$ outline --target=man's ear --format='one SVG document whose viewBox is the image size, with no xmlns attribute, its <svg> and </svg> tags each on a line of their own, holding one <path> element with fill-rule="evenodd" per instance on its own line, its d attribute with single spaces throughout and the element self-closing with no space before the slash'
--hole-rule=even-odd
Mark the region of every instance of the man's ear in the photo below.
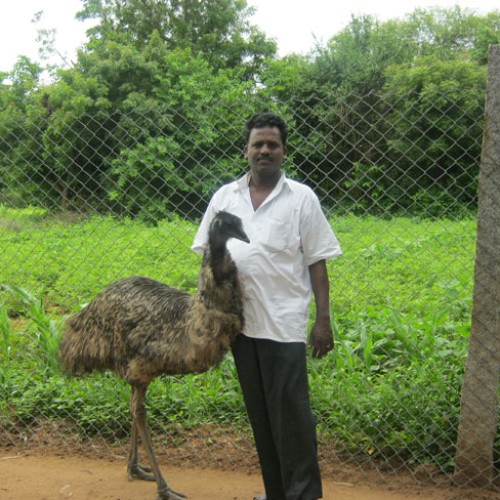
<svg viewBox="0 0 500 500">
<path fill-rule="evenodd" d="M 243 154 L 244 158 L 247 158 L 248 152 L 248 145 L 245 145 L 243 150 Z"/>
</svg>

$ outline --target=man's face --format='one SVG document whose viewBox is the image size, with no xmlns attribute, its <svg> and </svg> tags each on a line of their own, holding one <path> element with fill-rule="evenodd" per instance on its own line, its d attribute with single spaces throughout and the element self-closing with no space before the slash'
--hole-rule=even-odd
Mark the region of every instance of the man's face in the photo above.
<svg viewBox="0 0 500 500">
<path fill-rule="evenodd" d="M 251 130 L 248 141 L 244 151 L 245 156 L 251 168 L 251 172 L 262 179 L 269 178 L 274 178 L 279 175 L 281 166 L 286 156 L 286 148 L 282 142 L 280 132 L 277 127 L 265 127 L 261 128 L 255 128 Z"/>
</svg>

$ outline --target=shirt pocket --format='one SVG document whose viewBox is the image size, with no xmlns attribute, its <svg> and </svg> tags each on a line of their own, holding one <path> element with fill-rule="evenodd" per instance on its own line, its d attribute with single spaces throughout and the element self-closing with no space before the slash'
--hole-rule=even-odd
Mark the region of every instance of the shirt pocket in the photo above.
<svg viewBox="0 0 500 500">
<path fill-rule="evenodd" d="M 293 240 L 292 225 L 290 221 L 282 219 L 267 219 L 260 232 L 261 236 L 260 241 L 263 247 L 270 252 L 282 252 L 290 248 Z"/>
</svg>

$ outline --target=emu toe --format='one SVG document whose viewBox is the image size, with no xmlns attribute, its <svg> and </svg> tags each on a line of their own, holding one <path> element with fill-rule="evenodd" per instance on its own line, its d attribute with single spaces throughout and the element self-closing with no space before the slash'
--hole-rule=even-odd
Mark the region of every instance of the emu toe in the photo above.
<svg viewBox="0 0 500 500">
<path fill-rule="evenodd" d="M 136 464 L 128 467 L 128 477 L 129 481 L 133 481 L 134 479 L 138 479 L 148 481 L 156 481 L 155 476 L 151 472 L 151 467 L 142 466 L 138 464 Z"/>
<path fill-rule="evenodd" d="M 158 491 L 157 499 L 155 500 L 183 500 L 187 498 L 187 496 L 182 493 L 176 492 L 172 490 L 169 488 L 165 489 L 167 490 Z"/>
</svg>

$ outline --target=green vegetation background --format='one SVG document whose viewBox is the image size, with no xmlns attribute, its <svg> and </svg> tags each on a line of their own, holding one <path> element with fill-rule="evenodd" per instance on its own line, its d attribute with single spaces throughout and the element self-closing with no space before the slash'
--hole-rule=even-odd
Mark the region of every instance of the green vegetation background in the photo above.
<svg viewBox="0 0 500 500">
<path fill-rule="evenodd" d="M 380 458 L 420 462 L 435 461 L 446 468 L 452 461 L 459 415 L 460 389 L 469 334 L 476 219 L 436 220 L 344 216 L 332 218 L 332 225 L 342 244 L 344 256 L 329 262 L 332 304 L 335 316 L 336 348 L 325 360 L 309 360 L 312 400 L 321 435 L 333 438 L 345 452 Z M 129 434 L 128 386 L 111 374 L 97 374 L 81 379 L 68 379 L 58 370 L 57 347 L 63 318 L 83 305 L 111 281 L 134 274 L 147 275 L 192 292 L 196 289 L 200 258 L 189 250 L 197 225 L 179 219 L 161 221 L 156 227 L 135 221 L 96 216 L 90 217 L 49 216 L 45 211 L 33 208 L 22 210 L 0 208 L 0 244 L 4 265 L 0 270 L 1 295 L 0 308 L 0 429 L 28 429 L 42 419 L 70 419 L 83 436 L 99 435 L 118 440 Z M 148 395 L 149 418 L 153 429 L 228 423 L 244 430 L 247 420 L 230 354 L 219 367 L 201 375 L 164 378 L 154 381 Z"/>
<path fill-rule="evenodd" d="M 202 213 L 206 200 L 222 182 L 241 173 L 242 130 L 244 120 L 260 109 L 278 110 L 290 123 L 291 132 L 288 147 L 290 172 L 314 186 L 325 206 L 348 213 L 401 214 L 440 216 L 472 210 L 477 200 L 477 178 L 481 146 L 488 46 L 500 43 L 500 10 L 480 16 L 467 9 L 417 9 L 405 18 L 380 22 L 374 16 L 358 15 L 342 30 L 307 54 L 278 57 L 276 44 L 249 22 L 249 8 L 244 0 L 214 0 L 167 2 L 148 0 L 103 1 L 83 0 L 79 17 L 96 22 L 72 67 L 50 68 L 21 56 L 12 70 L 0 72 L 0 204 L 22 208 L 28 204 L 54 209 L 88 210 L 134 216 L 153 222 L 175 213 L 195 219 Z M 56 51 L 49 31 L 39 33 L 42 51 L 47 55 Z"/>
</svg>

